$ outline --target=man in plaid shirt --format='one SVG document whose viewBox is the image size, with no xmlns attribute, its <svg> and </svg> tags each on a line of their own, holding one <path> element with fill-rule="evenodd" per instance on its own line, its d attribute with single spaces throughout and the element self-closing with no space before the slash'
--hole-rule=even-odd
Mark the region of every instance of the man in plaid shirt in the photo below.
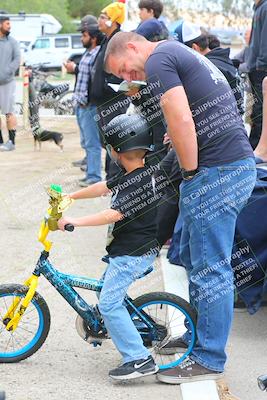
<svg viewBox="0 0 267 400">
<path fill-rule="evenodd" d="M 83 179 L 79 180 L 79 185 L 82 187 L 86 187 L 94 183 L 101 181 L 101 151 L 102 149 L 99 137 L 98 126 L 96 120 L 96 106 L 89 103 L 89 94 L 88 92 L 89 82 L 91 78 L 91 68 L 94 62 L 96 56 L 99 50 L 99 45 L 103 36 L 98 28 L 97 20 L 94 16 L 88 15 L 81 20 L 81 25 L 79 29 L 82 33 L 82 42 L 86 50 L 78 66 L 73 62 L 69 61 L 65 65 L 68 72 L 76 74 L 76 81 L 73 99 L 75 103 L 75 107 L 77 120 L 80 129 L 81 143 L 81 147 L 86 151 L 86 175 Z"/>
<path fill-rule="evenodd" d="M 99 50 L 99 46 L 95 47 L 87 50 L 84 54 L 79 63 L 77 79 L 75 87 L 75 91 L 73 96 L 74 102 L 75 100 L 75 105 L 88 105 L 88 85 L 90 77 L 90 69 L 92 65 Z"/>
</svg>

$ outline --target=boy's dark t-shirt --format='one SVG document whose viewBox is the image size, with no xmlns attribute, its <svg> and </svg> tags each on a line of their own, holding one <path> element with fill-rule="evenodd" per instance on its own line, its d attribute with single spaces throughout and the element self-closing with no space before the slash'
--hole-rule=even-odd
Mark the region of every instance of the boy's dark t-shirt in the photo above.
<svg viewBox="0 0 267 400">
<path fill-rule="evenodd" d="M 145 65 L 145 70 L 149 86 L 152 90 L 153 95 L 159 99 L 167 91 L 178 86 L 183 86 L 189 103 L 195 125 L 198 142 L 199 155 L 199 166 L 204 166 L 209 167 L 232 162 L 249 157 L 254 157 L 242 120 L 237 108 L 236 100 L 230 87 L 223 74 L 205 57 L 176 41 L 160 42 L 148 59 Z"/>
<path fill-rule="evenodd" d="M 124 218 L 118 222 L 109 225 L 107 246 L 106 249 L 110 257 L 127 255 L 134 256 L 141 256 L 151 251 L 156 252 L 158 244 L 156 240 L 157 227 L 156 223 L 157 205 L 160 199 L 163 195 L 160 185 L 156 185 L 157 180 L 152 173 L 159 167 L 155 166 L 145 167 L 137 169 L 127 174 L 123 171 L 108 181 L 107 186 L 112 192 L 112 197 L 111 208 L 119 211 L 123 214 Z"/>
</svg>

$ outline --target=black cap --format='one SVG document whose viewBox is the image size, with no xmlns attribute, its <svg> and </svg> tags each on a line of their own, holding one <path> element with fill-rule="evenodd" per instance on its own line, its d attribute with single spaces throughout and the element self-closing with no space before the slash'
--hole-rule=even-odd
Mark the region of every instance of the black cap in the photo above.
<svg viewBox="0 0 267 400">
<path fill-rule="evenodd" d="M 0 23 L 1 23 L 7 20 L 10 20 L 9 16 L 4 14 L 0 14 Z"/>
<path fill-rule="evenodd" d="M 77 30 L 81 32 L 85 31 L 90 32 L 97 31 L 98 29 L 98 23 L 97 18 L 92 15 L 87 15 L 81 19 L 81 23 L 78 28 Z"/>
</svg>

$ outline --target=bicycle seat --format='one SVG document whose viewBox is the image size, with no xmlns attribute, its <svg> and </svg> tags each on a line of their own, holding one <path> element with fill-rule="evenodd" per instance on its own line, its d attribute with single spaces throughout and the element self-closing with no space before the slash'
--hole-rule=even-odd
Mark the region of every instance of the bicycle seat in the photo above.
<svg viewBox="0 0 267 400">
<path fill-rule="evenodd" d="M 154 268 L 153 265 L 151 265 L 146 272 L 145 272 L 136 279 L 140 279 L 146 276 L 152 272 L 153 272 Z"/>
<path fill-rule="evenodd" d="M 53 94 L 56 98 L 56 96 L 65 92 L 69 90 L 69 84 L 63 83 L 65 84 L 53 85 L 47 82 L 45 82 L 42 86 L 40 90 L 40 92 L 44 94 L 48 94 L 49 92 L 53 92 Z"/>
</svg>

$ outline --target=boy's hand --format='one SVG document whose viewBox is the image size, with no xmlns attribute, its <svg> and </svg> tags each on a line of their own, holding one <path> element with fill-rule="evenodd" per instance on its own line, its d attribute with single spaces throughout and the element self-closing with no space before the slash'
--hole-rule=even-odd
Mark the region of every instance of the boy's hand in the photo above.
<svg viewBox="0 0 267 400">
<path fill-rule="evenodd" d="M 76 219 L 67 217 L 65 218 L 61 218 L 58 222 L 58 228 L 62 231 L 64 232 L 65 230 L 65 225 L 70 224 L 75 225 L 75 220 Z"/>
</svg>

